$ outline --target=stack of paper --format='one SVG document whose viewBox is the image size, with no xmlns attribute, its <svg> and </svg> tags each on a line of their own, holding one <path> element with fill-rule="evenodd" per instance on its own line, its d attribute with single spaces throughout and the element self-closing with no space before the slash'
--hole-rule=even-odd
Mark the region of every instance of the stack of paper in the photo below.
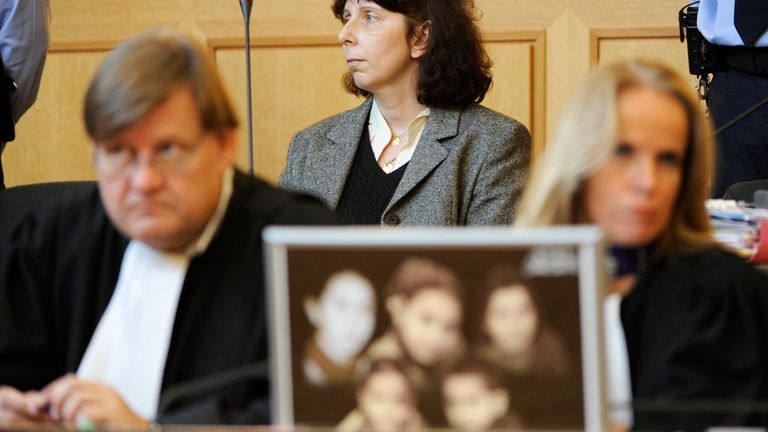
<svg viewBox="0 0 768 432">
<path fill-rule="evenodd" d="M 714 232 L 716 240 L 724 244 L 746 258 L 754 258 L 760 243 L 761 232 L 760 228 L 762 220 L 768 221 L 768 210 L 753 208 L 740 201 L 712 199 L 707 201 L 706 205 Z M 762 234 L 768 236 L 768 232 Z"/>
</svg>

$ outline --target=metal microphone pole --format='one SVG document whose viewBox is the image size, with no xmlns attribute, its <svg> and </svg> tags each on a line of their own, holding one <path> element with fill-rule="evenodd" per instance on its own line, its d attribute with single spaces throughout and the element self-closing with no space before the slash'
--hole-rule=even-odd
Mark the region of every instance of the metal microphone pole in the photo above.
<svg viewBox="0 0 768 432">
<path fill-rule="evenodd" d="M 253 144 L 252 139 L 253 135 L 252 126 L 252 112 L 251 89 L 250 51 L 250 38 L 249 29 L 250 17 L 253 0 L 240 0 L 240 4 L 244 20 L 245 34 L 246 73 L 247 91 L 247 117 L 248 139 L 248 171 L 250 175 L 254 175 L 253 162 Z"/>
</svg>

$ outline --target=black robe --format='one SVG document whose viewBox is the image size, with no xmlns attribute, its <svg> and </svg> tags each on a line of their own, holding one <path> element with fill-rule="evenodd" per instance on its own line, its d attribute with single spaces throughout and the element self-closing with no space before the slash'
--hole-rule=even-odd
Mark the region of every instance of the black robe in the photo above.
<svg viewBox="0 0 768 432">
<path fill-rule="evenodd" d="M 632 292 L 622 301 L 621 316 L 627 342 L 634 406 L 634 430 L 702 430 L 709 426 L 767 426 L 768 419 L 768 277 L 736 256 L 719 249 L 684 256 L 668 262 L 657 262 L 642 272 Z"/>
<path fill-rule="evenodd" d="M 19 226 L 8 245 L 0 245 L 0 385 L 11 385 L 22 390 L 39 389 L 65 373 L 75 372 L 114 290 L 128 240 L 109 222 L 95 186 L 85 192 L 66 197 L 31 215 Z M 247 364 L 267 360 L 267 331 L 261 232 L 265 226 L 275 224 L 324 224 L 337 222 L 336 215 L 308 196 L 278 190 L 255 178 L 236 172 L 232 197 L 218 231 L 204 253 L 191 260 L 180 295 L 161 387 L 161 400 L 166 390 L 174 386 Z M 244 379 L 203 394 L 183 398 L 158 415 L 159 422 L 182 423 L 269 423 L 269 383 L 266 376 L 259 379 Z"/>
</svg>

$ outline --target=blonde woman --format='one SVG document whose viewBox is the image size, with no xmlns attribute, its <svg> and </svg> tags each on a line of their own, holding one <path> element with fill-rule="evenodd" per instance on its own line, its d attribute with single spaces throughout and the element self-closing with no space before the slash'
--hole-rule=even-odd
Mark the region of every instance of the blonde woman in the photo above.
<svg viewBox="0 0 768 432">
<path fill-rule="evenodd" d="M 604 67 L 586 79 L 565 111 L 557 132 L 534 171 L 516 222 L 522 227 L 578 223 L 597 223 L 604 231 L 616 264 L 611 289 L 615 294 L 607 304 L 606 317 L 614 316 L 616 325 L 606 320 L 611 390 L 608 396 L 615 402 L 628 402 L 631 396 L 633 410 L 622 419 L 640 430 L 696 430 L 711 426 L 768 425 L 768 413 L 754 405 L 768 396 L 768 375 L 764 372 L 768 356 L 768 278 L 734 255 L 721 249 L 713 240 L 704 205 L 713 169 L 713 148 L 707 125 L 688 83 L 664 65 L 641 62 L 625 62 Z"/>
</svg>

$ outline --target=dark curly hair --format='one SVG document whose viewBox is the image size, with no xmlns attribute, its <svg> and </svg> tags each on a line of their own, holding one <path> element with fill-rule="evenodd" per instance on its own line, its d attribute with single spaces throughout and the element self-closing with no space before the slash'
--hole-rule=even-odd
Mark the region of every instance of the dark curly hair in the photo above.
<svg viewBox="0 0 768 432">
<path fill-rule="evenodd" d="M 430 35 L 425 55 L 420 60 L 418 77 L 417 98 L 418 102 L 427 106 L 442 108 L 459 108 L 483 100 L 492 82 L 491 61 L 486 51 L 478 28 L 475 22 L 479 16 L 474 5 L 474 0 L 370 0 L 387 10 L 405 15 L 408 31 L 406 36 L 409 40 L 413 37 L 418 26 L 428 21 L 430 25 Z M 371 93 L 357 87 L 353 81 L 351 73 L 347 72 L 342 80 L 347 91 L 358 96 L 368 97 Z M 342 20 L 343 11 L 347 0 L 333 0 L 332 11 L 337 18 Z"/>
</svg>

